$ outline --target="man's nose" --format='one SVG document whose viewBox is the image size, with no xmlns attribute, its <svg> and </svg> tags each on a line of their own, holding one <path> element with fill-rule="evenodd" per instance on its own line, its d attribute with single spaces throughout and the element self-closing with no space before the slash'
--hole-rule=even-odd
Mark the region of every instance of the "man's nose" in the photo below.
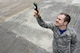
<svg viewBox="0 0 80 53">
<path fill-rule="evenodd" d="M 56 19 L 57 22 L 60 20 Z"/>
</svg>

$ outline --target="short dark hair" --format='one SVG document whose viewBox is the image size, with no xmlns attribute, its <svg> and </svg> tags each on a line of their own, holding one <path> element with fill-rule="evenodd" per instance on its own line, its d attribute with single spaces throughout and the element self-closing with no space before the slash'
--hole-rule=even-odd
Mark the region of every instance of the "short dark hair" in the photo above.
<svg viewBox="0 0 80 53">
<path fill-rule="evenodd" d="M 71 18 L 69 14 L 64 13 L 60 13 L 60 15 L 65 15 L 67 17 L 64 18 L 64 22 L 67 21 L 69 23 L 71 20 Z"/>
</svg>

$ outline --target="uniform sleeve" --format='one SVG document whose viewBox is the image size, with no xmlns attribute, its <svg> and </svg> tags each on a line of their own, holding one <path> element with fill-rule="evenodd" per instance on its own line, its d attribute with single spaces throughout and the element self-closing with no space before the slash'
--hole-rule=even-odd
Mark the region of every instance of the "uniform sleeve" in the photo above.
<svg viewBox="0 0 80 53">
<path fill-rule="evenodd" d="M 37 18 L 37 20 L 38 24 L 42 27 L 52 29 L 54 29 L 54 27 L 53 23 L 45 23 L 40 16 Z"/>
<path fill-rule="evenodd" d="M 72 33 L 71 40 L 71 52 L 73 52 L 77 46 L 76 42 L 77 44 L 77 34 L 74 30 Z"/>
</svg>

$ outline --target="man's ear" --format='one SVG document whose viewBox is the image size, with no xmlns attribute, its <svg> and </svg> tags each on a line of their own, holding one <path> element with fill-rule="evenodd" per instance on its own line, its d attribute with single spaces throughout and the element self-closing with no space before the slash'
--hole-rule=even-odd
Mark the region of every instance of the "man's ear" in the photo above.
<svg viewBox="0 0 80 53">
<path fill-rule="evenodd" d="M 65 21 L 64 24 L 65 25 L 67 25 L 69 23 Z"/>
</svg>

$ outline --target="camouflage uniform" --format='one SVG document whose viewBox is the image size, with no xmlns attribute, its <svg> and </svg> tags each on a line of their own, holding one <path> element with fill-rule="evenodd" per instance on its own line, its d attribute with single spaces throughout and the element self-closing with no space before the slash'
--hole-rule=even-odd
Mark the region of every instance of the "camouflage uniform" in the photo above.
<svg viewBox="0 0 80 53">
<path fill-rule="evenodd" d="M 38 19 L 37 17 L 38 24 L 43 27 L 46 28 L 47 28 L 51 29 L 54 33 L 53 48 L 54 46 L 53 51 L 53 53 L 72 53 L 74 50 L 75 49 L 77 40 L 75 31 L 73 29 L 67 28 L 66 33 L 65 31 L 62 35 L 61 33 L 60 35 L 59 28 L 51 23 L 49 24 L 44 22 L 41 18 L 40 16 Z"/>
</svg>

